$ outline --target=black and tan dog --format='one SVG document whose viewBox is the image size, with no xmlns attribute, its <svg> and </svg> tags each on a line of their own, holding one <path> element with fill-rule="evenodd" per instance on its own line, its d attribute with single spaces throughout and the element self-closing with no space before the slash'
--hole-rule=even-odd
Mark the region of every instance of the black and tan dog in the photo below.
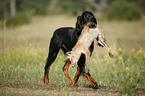
<svg viewBox="0 0 145 96">
<path fill-rule="evenodd" d="M 78 40 L 79 37 L 85 25 L 86 26 L 89 22 L 89 27 L 91 28 L 95 28 L 97 24 L 97 21 L 94 15 L 89 11 L 84 11 L 81 16 L 78 16 L 76 24 L 76 28 L 68 27 L 60 28 L 55 31 L 52 38 L 51 39 L 49 48 L 49 52 L 47 60 L 45 67 L 44 78 L 44 83 L 46 83 L 46 85 L 49 81 L 49 70 L 51 65 L 54 61 L 55 60 L 60 49 L 62 49 L 64 53 L 65 54 L 70 51 L 72 50 L 72 49 L 75 45 Z M 67 79 L 72 85 L 76 85 L 80 75 L 83 74 L 84 78 L 89 81 L 92 86 L 93 87 L 97 87 L 98 85 L 96 81 L 92 78 L 89 72 L 87 73 L 86 74 L 83 70 L 85 66 L 85 55 L 83 54 L 81 54 L 79 61 L 78 59 L 78 64 L 77 71 L 73 80 L 73 83 L 68 73 L 68 69 L 70 65 L 70 60 L 67 60 L 63 68 L 65 74 Z M 94 48 L 94 42 L 92 42 L 89 47 L 90 57 Z M 99 43 L 98 41 L 98 45 L 104 47 Z"/>
</svg>

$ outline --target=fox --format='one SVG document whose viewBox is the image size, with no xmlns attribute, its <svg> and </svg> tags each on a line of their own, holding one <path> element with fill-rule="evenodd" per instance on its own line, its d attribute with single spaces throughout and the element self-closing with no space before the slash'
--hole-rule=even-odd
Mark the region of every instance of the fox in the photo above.
<svg viewBox="0 0 145 96">
<path fill-rule="evenodd" d="M 72 47 L 72 51 L 67 52 L 67 59 L 69 59 L 72 65 L 72 67 L 76 66 L 80 57 L 82 53 L 85 54 L 85 61 L 86 59 L 85 63 L 84 68 L 85 73 L 88 73 L 89 69 L 88 67 L 90 56 L 89 46 L 90 46 L 95 39 L 96 39 L 98 44 L 101 46 L 106 48 L 110 57 L 113 58 L 113 53 L 112 53 L 110 48 L 106 41 L 105 34 L 103 29 L 100 25 L 96 25 L 96 28 L 91 28 L 90 29 L 89 24 L 88 24 L 84 26 L 84 28 L 81 33 L 80 37 L 79 37 L 77 42 L 73 48 Z"/>
</svg>

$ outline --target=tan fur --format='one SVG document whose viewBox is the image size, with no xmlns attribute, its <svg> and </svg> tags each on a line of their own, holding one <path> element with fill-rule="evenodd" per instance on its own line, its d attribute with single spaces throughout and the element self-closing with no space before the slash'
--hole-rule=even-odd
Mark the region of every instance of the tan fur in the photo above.
<svg viewBox="0 0 145 96">
<path fill-rule="evenodd" d="M 95 39 L 98 37 L 100 38 L 100 40 L 104 41 L 104 44 L 105 42 L 107 46 L 108 46 L 105 39 L 103 32 L 102 34 L 103 30 L 100 26 L 96 26 L 98 27 L 92 29 L 87 26 L 85 26 L 84 29 L 83 29 L 81 34 L 76 44 L 73 48 L 72 51 L 68 52 L 67 55 L 68 55 L 67 57 L 71 62 L 73 64 L 72 66 L 78 65 L 77 64 L 77 63 L 82 53 L 85 54 L 86 61 L 85 62 L 85 72 L 88 73 L 89 69 L 88 71 L 88 66 L 90 55 L 89 47 L 92 43 L 94 40 Z"/>
</svg>

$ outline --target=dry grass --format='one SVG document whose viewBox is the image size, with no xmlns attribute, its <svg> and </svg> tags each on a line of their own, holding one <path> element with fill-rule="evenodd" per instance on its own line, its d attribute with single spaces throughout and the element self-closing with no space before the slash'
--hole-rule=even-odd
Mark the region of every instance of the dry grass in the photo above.
<svg viewBox="0 0 145 96">
<path fill-rule="evenodd" d="M 21 26 L 14 28 L 6 28 L 6 34 L 5 39 L 3 36 L 3 29 L 0 29 L 0 64 L 0 95 L 14 96 L 23 95 L 56 95 L 101 95 L 120 95 L 118 94 L 127 95 L 144 95 L 145 85 L 145 77 L 144 79 L 145 73 L 144 69 L 145 67 L 144 55 L 145 49 L 145 26 L 144 28 L 145 22 L 145 18 L 139 21 L 130 22 L 124 21 L 120 22 L 116 21 L 103 21 L 99 20 L 97 23 L 104 27 L 108 43 L 114 52 L 114 57 L 115 58 L 111 59 L 107 57 L 105 51 L 104 53 L 105 48 L 101 48 L 96 45 L 92 56 L 90 62 L 89 66 L 91 71 L 92 76 L 97 80 L 100 85 L 100 89 L 96 90 L 90 88 L 89 83 L 82 78 L 80 78 L 78 83 L 78 87 L 71 87 L 67 81 L 63 72 L 62 73 L 62 68 L 64 64 L 66 57 L 60 52 L 57 59 L 51 67 L 50 74 L 50 81 L 49 85 L 43 85 L 43 81 L 42 83 L 45 62 L 48 52 L 48 45 L 51 37 L 53 33 L 57 28 L 62 27 L 71 26 L 75 26 L 76 17 L 66 16 L 39 16 L 33 18 L 30 24 Z M 76 68 L 69 67 L 69 73 L 71 77 L 74 77 L 75 71 L 76 73 Z M 6 41 L 4 47 L 2 47 L 4 38 Z M 132 52 L 132 48 L 135 48 L 135 52 Z M 118 50 L 118 47 L 122 48 Z"/>
</svg>

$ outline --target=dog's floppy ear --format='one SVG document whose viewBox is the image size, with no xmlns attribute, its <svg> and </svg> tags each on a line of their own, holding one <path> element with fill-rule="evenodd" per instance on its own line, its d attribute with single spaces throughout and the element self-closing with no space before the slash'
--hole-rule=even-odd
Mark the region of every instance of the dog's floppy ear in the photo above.
<svg viewBox="0 0 145 96">
<path fill-rule="evenodd" d="M 80 35 L 83 28 L 82 21 L 82 17 L 80 16 L 77 17 L 76 28 L 76 32 L 78 36 Z"/>
<path fill-rule="evenodd" d="M 76 28 L 80 28 L 81 26 L 81 16 L 79 16 L 77 17 Z"/>
</svg>

